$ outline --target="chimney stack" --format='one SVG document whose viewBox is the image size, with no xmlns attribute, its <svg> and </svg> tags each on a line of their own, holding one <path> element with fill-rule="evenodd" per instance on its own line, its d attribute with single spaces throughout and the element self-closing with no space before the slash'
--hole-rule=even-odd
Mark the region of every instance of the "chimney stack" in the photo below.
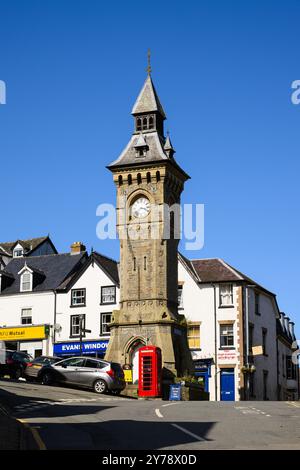
<svg viewBox="0 0 300 470">
<path fill-rule="evenodd" d="M 86 251 L 86 249 L 85 244 L 84 246 L 82 242 L 74 242 L 71 246 L 71 255 L 74 255 L 82 253 Z"/>
<path fill-rule="evenodd" d="M 285 316 L 284 320 L 285 324 L 286 333 L 289 335 L 290 334 L 289 323 L 290 320 L 289 317 Z"/>
</svg>

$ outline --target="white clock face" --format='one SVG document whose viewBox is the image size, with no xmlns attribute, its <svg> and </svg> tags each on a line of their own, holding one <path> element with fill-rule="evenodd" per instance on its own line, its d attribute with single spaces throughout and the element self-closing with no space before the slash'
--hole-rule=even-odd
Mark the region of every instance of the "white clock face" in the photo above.
<svg viewBox="0 0 300 470">
<path fill-rule="evenodd" d="M 149 214 L 150 210 L 150 203 L 148 199 L 144 197 L 140 197 L 133 203 L 131 212 L 134 217 L 139 218 L 143 218 L 147 216 Z"/>
</svg>

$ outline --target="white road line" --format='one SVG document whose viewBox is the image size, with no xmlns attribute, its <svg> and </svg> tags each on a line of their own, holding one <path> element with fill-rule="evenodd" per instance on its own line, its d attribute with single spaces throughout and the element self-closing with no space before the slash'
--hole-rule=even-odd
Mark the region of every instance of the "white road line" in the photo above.
<svg viewBox="0 0 300 470">
<path fill-rule="evenodd" d="M 170 403 L 162 405 L 162 407 L 166 407 L 178 404 L 179 403 L 181 402 L 173 402 L 175 403 Z"/>
<path fill-rule="evenodd" d="M 160 418 L 163 418 L 163 416 L 160 411 L 159 409 L 155 409 L 155 411 L 156 415 Z"/>
<path fill-rule="evenodd" d="M 175 427 L 183 432 L 188 435 L 194 438 L 199 441 L 205 441 L 205 439 L 197 435 L 182 427 L 176 424 L 172 423 L 172 426 Z"/>
</svg>

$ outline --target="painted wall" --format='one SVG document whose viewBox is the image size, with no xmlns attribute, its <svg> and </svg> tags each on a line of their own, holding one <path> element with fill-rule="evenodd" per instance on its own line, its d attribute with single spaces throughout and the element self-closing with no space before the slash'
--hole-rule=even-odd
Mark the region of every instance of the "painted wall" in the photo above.
<svg viewBox="0 0 300 470">
<path fill-rule="evenodd" d="M 241 292 L 242 287 L 233 283 L 233 306 L 224 308 L 219 305 L 219 285 L 215 286 L 216 294 L 217 355 L 215 352 L 214 292 L 214 288 L 211 284 L 203 285 L 198 285 L 183 264 L 179 261 L 179 282 L 182 283 L 183 308 L 180 312 L 186 316 L 187 321 L 200 322 L 200 350 L 192 350 L 193 360 L 212 358 L 211 377 L 209 381 L 210 400 L 220 400 L 220 370 L 227 367 L 234 368 L 235 376 L 235 400 L 243 399 L 245 390 L 244 379 L 241 368 L 244 362 L 244 348 L 245 344 L 244 331 L 245 316 Z M 250 289 L 249 296 L 249 322 L 254 323 L 254 332 L 253 345 L 262 345 L 262 328 L 267 328 L 267 356 L 255 356 L 254 363 L 257 369 L 255 373 L 255 400 L 263 400 L 263 371 L 268 371 L 268 399 L 277 400 L 277 363 L 276 340 L 276 305 L 270 296 L 261 293 L 260 301 L 261 315 L 257 316 L 254 312 L 254 294 Z M 220 348 L 220 325 L 225 322 L 233 323 L 234 339 L 234 349 L 228 349 L 224 350 Z M 217 359 L 217 370 L 215 369 L 216 357 Z"/>
<path fill-rule="evenodd" d="M 40 293 L 22 293 L 14 295 L 0 295 L 0 327 L 11 327 L 22 326 L 21 321 L 21 311 L 28 308 L 32 309 L 32 325 L 42 325 L 46 324 L 53 325 L 54 313 L 54 293 L 50 291 L 46 292 Z M 49 355 L 53 352 L 51 333 L 48 339 L 42 341 L 42 346 L 43 354 Z M 24 345 L 19 349 L 24 350 L 28 350 L 29 353 L 33 354 L 35 348 L 31 345 Z M 40 344 L 36 344 L 36 349 L 40 349 Z M 32 339 L 29 343 L 33 343 Z"/>
<path fill-rule="evenodd" d="M 101 305 L 101 286 L 111 286 L 115 284 L 95 262 L 94 265 L 91 264 L 71 288 L 73 289 L 86 289 L 86 307 L 71 307 L 71 289 L 67 293 L 57 293 L 57 310 L 56 323 L 61 326 L 61 331 L 55 334 L 56 342 L 67 342 L 78 341 L 78 339 L 70 337 L 70 323 L 72 315 L 86 314 L 86 328 L 91 330 L 91 333 L 86 333 L 84 340 L 109 339 L 109 336 L 100 336 L 100 317 L 101 313 L 109 313 L 118 308 L 119 302 L 119 288 L 116 286 L 116 303 L 112 305 Z"/>
</svg>

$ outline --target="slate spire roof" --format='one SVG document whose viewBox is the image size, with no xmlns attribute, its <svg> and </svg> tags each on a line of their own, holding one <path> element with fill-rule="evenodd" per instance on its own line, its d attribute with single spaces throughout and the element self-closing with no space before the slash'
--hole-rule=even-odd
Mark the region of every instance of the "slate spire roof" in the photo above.
<svg viewBox="0 0 300 470">
<path fill-rule="evenodd" d="M 159 112 L 164 119 L 167 119 L 163 108 L 161 104 L 156 91 L 150 75 L 150 73 L 146 79 L 142 89 L 132 109 L 132 114 L 134 115 L 142 113 Z"/>
</svg>

